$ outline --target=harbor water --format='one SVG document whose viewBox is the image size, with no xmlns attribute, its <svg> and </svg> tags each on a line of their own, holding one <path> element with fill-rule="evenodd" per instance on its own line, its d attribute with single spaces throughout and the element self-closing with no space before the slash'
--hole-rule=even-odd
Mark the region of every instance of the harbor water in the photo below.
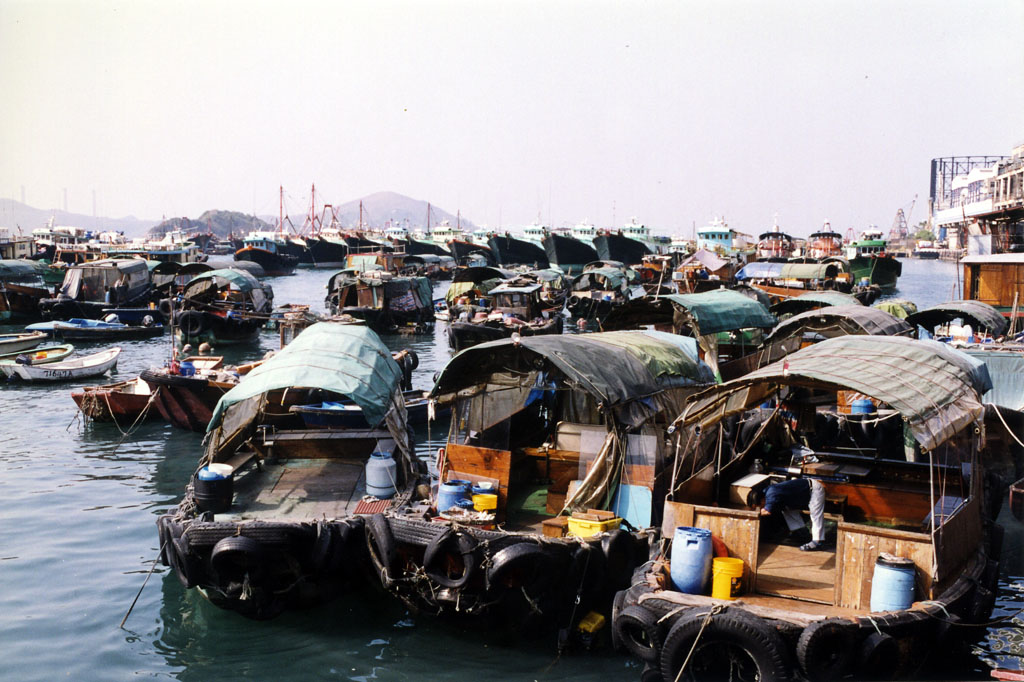
<svg viewBox="0 0 1024 682">
<path fill-rule="evenodd" d="M 178 430 L 159 420 L 138 425 L 126 433 L 113 424 L 84 423 L 70 397 L 71 389 L 96 381 L 51 385 L 0 383 L 0 679 L 18 681 L 164 679 L 199 680 L 269 679 L 290 680 L 639 680 L 641 665 L 630 658 L 602 650 L 558 655 L 553 642 L 413 615 L 387 594 L 366 590 L 309 611 L 290 612 L 268 622 L 252 621 L 210 605 L 194 590 L 185 590 L 171 571 L 157 563 L 156 518 L 179 500 L 201 454 L 202 435 Z M 1024 633 L 1019 617 L 978 631 L 978 641 L 966 647 L 961 678 L 987 679 L 989 667 L 1024 668 Z M 956 267 L 948 262 L 905 260 L 898 295 L 925 307 L 956 296 Z M 1000 589 L 994 618 L 1008 617 L 1024 607 L 1024 568 L 1021 525 L 1005 510 L 1000 520 L 1006 528 Z M 442 325 L 430 335 L 384 337 L 391 349 L 413 348 L 421 360 L 413 378 L 414 388 L 427 388 L 450 355 Z M 328 270 L 306 270 L 273 281 L 276 303 L 306 303 L 321 312 Z M 167 337 L 126 343 L 113 380 L 124 380 L 167 360 L 172 342 Z M 279 346 L 276 333 L 264 332 L 258 346 L 214 349 L 232 363 L 256 359 Z M 426 458 L 443 442 L 445 434 L 423 427 L 418 434 L 418 451 Z M 139 597 L 125 623 L 120 625 L 138 593 Z M 102 347 L 81 345 L 84 353 Z"/>
</svg>

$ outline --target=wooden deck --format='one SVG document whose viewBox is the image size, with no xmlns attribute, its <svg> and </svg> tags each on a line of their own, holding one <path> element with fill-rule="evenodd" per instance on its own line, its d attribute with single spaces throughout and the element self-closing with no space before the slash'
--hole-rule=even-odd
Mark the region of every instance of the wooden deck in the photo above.
<svg viewBox="0 0 1024 682">
<path fill-rule="evenodd" d="M 831 605 L 834 600 L 836 576 L 836 555 L 834 551 L 802 551 L 796 546 L 763 544 L 759 547 L 756 583 L 756 593 L 764 595 L 770 595 Z"/>
<path fill-rule="evenodd" d="M 359 460 L 289 459 L 262 464 L 263 470 L 249 469 L 235 480 L 235 496 L 231 514 L 218 514 L 218 519 L 266 519 L 298 521 L 325 518 L 341 518 L 352 513 L 365 493 L 365 475 L 363 462 Z"/>
</svg>

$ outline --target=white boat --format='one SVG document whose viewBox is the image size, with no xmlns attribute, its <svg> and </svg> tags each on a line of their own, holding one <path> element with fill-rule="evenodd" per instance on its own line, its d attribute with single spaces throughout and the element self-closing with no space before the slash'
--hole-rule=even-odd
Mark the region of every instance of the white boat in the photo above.
<svg viewBox="0 0 1024 682">
<path fill-rule="evenodd" d="M 115 347 L 104 351 L 66 361 L 36 365 L 20 364 L 16 362 L 0 363 L 0 372 L 10 378 L 16 377 L 28 381 L 60 381 L 73 380 L 100 375 L 109 371 L 115 367 L 121 351 L 121 347 Z"/>
<path fill-rule="evenodd" d="M 28 333 L 0 334 L 0 353 L 11 353 L 30 349 L 34 348 L 47 338 L 47 334 L 33 330 Z"/>
</svg>

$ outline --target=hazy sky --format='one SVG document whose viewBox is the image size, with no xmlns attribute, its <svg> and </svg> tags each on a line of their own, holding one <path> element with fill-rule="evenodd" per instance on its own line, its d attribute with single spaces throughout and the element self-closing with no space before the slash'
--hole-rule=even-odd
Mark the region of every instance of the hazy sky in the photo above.
<svg viewBox="0 0 1024 682">
<path fill-rule="evenodd" d="M 1007 153 L 1024 139 L 1024 9 L 1022 0 L 610 2 L 595 1 L 233 2 L 0 0 L 0 194 L 42 208 L 61 208 L 66 187 L 69 211 L 91 214 L 94 189 L 100 216 L 197 216 L 209 207 L 276 215 L 279 184 L 285 187 L 289 214 L 308 211 L 310 183 L 317 184 L 318 198 L 337 204 L 384 189 L 426 200 L 481 224 L 516 228 L 539 218 L 554 224 L 622 225 L 632 215 L 662 233 L 689 232 L 719 214 L 736 228 L 754 233 L 771 225 L 774 215 L 793 234 L 806 235 L 828 218 L 837 230 L 876 224 L 888 231 L 897 210 L 918 197 L 910 222 L 925 218 L 931 157 Z"/>
</svg>

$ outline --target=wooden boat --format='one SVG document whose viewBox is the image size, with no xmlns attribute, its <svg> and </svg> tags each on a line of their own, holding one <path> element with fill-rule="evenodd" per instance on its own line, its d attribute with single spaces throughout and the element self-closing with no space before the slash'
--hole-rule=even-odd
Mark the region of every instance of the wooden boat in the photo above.
<svg viewBox="0 0 1024 682">
<path fill-rule="evenodd" d="M 995 307 L 1005 317 L 1016 318 L 1024 306 L 1024 257 L 1024 253 L 996 253 L 987 255 L 968 255 L 961 260 L 963 267 L 963 290 L 965 299 L 983 302 Z"/>
<path fill-rule="evenodd" d="M 19 352 L 37 347 L 40 343 L 48 337 L 45 333 L 32 330 L 26 333 L 4 334 L 0 335 L 0 352 L 5 354 Z"/>
<path fill-rule="evenodd" d="M 434 328 L 434 311 L 431 281 L 425 277 L 394 277 L 389 272 L 373 271 L 359 273 L 346 269 L 336 273 L 328 280 L 325 306 L 332 315 L 349 315 L 356 319 L 363 320 L 367 326 L 379 333 L 410 331 L 416 333 L 426 333 Z"/>
<path fill-rule="evenodd" d="M 142 372 L 139 377 L 149 385 L 157 411 L 163 419 L 178 428 L 205 433 L 214 410 L 221 397 L 239 382 L 239 373 L 222 369 L 222 356 L 191 356 L 183 359 L 174 367 L 152 368 Z M 186 369 L 184 374 L 180 371 L 183 364 Z"/>
<path fill-rule="evenodd" d="M 273 309 L 273 290 L 269 285 L 262 283 L 254 276 L 242 270 L 227 268 L 202 273 L 188 282 L 182 292 L 183 304 L 171 314 L 179 337 L 183 343 L 198 345 L 205 342 L 215 347 L 225 344 L 251 343 L 258 340 L 260 330 L 270 317 Z"/>
<path fill-rule="evenodd" d="M 134 308 L 148 306 L 153 292 L 148 262 L 139 258 L 121 259 L 112 258 L 85 262 L 68 267 L 56 297 L 41 300 L 39 305 L 44 319 L 65 320 L 73 318 L 98 319 L 105 315 L 104 309 L 123 307 Z"/>
<path fill-rule="evenodd" d="M 0 354 L 0 362 L 4 362 L 9 361 L 13 362 L 21 358 L 24 363 L 36 365 L 60 361 L 65 359 L 73 353 L 75 347 L 70 344 L 63 344 L 54 346 L 42 347 L 37 347 L 28 351 L 19 351 L 8 353 Z"/>
<path fill-rule="evenodd" d="M 396 509 L 365 521 L 374 577 L 402 602 L 425 613 L 484 618 L 503 627 L 571 631 L 591 609 L 608 614 L 612 592 L 627 586 L 632 569 L 647 559 L 646 534 L 618 527 L 643 529 L 653 525 L 651 499 L 662 472 L 662 446 L 673 405 L 683 405 L 689 396 L 713 382 L 712 370 L 698 360 L 695 341 L 672 335 L 636 331 L 577 335 L 526 337 L 517 342 L 507 339 L 471 347 L 454 356 L 441 373 L 431 394 L 441 404 L 450 404 L 455 416 L 439 465 L 440 489 L 428 508 Z M 469 512 L 449 493 L 468 482 L 494 492 L 476 501 L 481 507 Z M 595 524 L 576 514 L 605 517 Z"/>
<path fill-rule="evenodd" d="M 122 348 L 116 347 L 107 350 L 73 359 L 39 365 L 21 364 L 15 362 L 7 363 L 0 363 L 0 370 L 9 378 L 18 378 L 28 381 L 63 381 L 76 380 L 101 375 L 115 368 Z"/>
<path fill-rule="evenodd" d="M 645 290 L 639 284 L 639 276 L 637 272 L 620 262 L 608 261 L 595 261 L 585 265 L 582 272 L 572 280 L 566 308 L 575 317 L 603 319 L 611 310 L 645 294 Z"/>
<path fill-rule="evenodd" d="M 512 337 L 516 333 L 519 337 L 562 333 L 563 320 L 559 310 L 549 307 L 541 300 L 542 284 L 528 274 L 502 283 L 488 290 L 487 297 L 490 305 L 485 312 L 465 303 L 455 305 L 448 313 L 447 330 L 449 345 L 457 351 L 479 343 Z"/>
<path fill-rule="evenodd" d="M 185 587 L 195 587 L 214 604 L 252 618 L 267 619 L 287 609 L 321 604 L 338 596 L 364 568 L 365 542 L 361 515 L 408 503 L 426 476 L 426 467 L 411 451 L 401 390 L 402 370 L 375 333 L 364 326 L 318 322 L 250 374 L 222 398 L 211 421 L 207 448 L 196 476 L 186 489 L 183 503 L 158 519 L 158 530 L 163 562 L 172 567 Z M 315 395 L 325 399 L 353 399 L 362 409 L 370 429 L 304 429 L 299 416 L 287 409 L 292 404 L 309 404 Z M 220 483 L 206 481 L 203 469 L 227 471 Z M 385 499 L 379 474 L 383 465 L 392 496 Z M 390 465 L 371 453 L 384 447 L 391 454 Z M 362 500 L 368 492 L 381 494 L 374 502 Z"/>
<path fill-rule="evenodd" d="M 152 338 L 162 335 L 164 331 L 164 326 L 158 323 L 142 326 L 132 326 L 117 322 L 78 318 L 73 318 L 65 321 L 54 321 L 35 323 L 25 328 L 43 333 L 43 335 L 70 341 L 93 342 L 120 341 L 136 340 Z"/>
<path fill-rule="evenodd" d="M 981 396 L 991 386 L 984 365 L 938 343 L 896 337 L 849 336 L 823 341 L 746 376 L 709 389 L 690 402 L 675 423 L 676 453 L 660 525 L 663 539 L 688 543 L 694 529 L 710 532 L 708 553 L 698 553 L 694 537 L 695 570 L 687 570 L 687 545 L 677 546 L 675 571 L 665 542 L 655 560 L 636 572 L 631 586 L 617 595 L 612 628 L 617 641 L 666 680 L 678 679 L 687 659 L 687 679 L 747 679 L 909 679 L 931 653 L 943 651 L 958 623 L 984 623 L 991 613 L 998 574 L 1000 528 L 993 522 L 1000 502 L 986 459 Z M 825 542 L 807 552 L 772 530 L 772 517 L 762 514 L 750 489 L 796 477 L 823 493 Z M 724 574 L 713 579 L 719 599 L 701 589 L 713 556 L 743 560 L 735 582 Z M 871 405 L 871 414 L 846 414 L 843 407 L 851 393 Z M 896 588 L 893 565 L 905 581 Z M 691 582 L 688 593 L 675 588 Z"/>
<path fill-rule="evenodd" d="M 100 386 L 88 386 L 72 392 L 71 397 L 85 416 L 100 422 L 114 422 L 124 429 L 143 419 L 150 419 L 160 416 L 156 409 L 151 409 L 153 395 L 148 384 L 139 377 L 131 380 Z"/>
</svg>

